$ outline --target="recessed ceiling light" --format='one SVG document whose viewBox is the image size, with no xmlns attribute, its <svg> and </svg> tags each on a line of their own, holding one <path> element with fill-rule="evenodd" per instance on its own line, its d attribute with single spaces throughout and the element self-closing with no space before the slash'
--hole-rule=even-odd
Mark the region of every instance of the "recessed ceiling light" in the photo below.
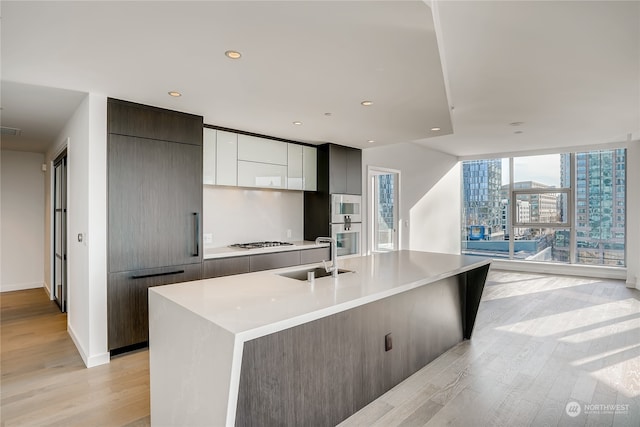
<svg viewBox="0 0 640 427">
<path fill-rule="evenodd" d="M 515 121 L 517 122 L 512 122 L 508 124 L 511 126 L 520 126 L 524 124 L 524 122 L 520 121 Z"/>
<path fill-rule="evenodd" d="M 173 97 L 179 97 L 183 95 L 179 92 L 175 91 L 169 91 L 168 94 Z"/>
<path fill-rule="evenodd" d="M 437 132 L 435 131 L 439 131 L 442 129 L 439 127 L 434 127 L 430 129 L 432 130 L 431 131 Z"/>
<path fill-rule="evenodd" d="M 376 142 L 373 140 L 368 140 L 367 142 L 371 144 Z"/>
<path fill-rule="evenodd" d="M 324 115 L 327 116 L 327 117 L 332 115 L 332 113 L 330 112 L 325 112 Z"/>
<path fill-rule="evenodd" d="M 517 131 L 515 131 L 514 134 L 521 134 L 524 132 L 520 130 Z"/>
<path fill-rule="evenodd" d="M 361 102 L 361 105 L 366 106 L 370 106 L 374 103 L 372 101 L 366 100 Z"/>
<path fill-rule="evenodd" d="M 229 50 L 225 52 L 225 55 L 231 59 L 238 59 L 241 57 L 241 53 L 231 50 Z"/>
<path fill-rule="evenodd" d="M 296 125 L 302 125 L 302 122 L 298 121 L 294 121 L 293 124 Z"/>
</svg>

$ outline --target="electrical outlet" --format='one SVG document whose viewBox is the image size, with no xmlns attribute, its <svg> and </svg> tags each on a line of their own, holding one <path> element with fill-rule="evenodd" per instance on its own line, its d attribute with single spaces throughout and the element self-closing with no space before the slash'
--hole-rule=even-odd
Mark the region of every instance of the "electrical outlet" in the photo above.
<svg viewBox="0 0 640 427">
<path fill-rule="evenodd" d="M 213 242 L 213 237 L 212 233 L 205 233 L 204 236 L 204 244 L 212 244 Z"/>
<path fill-rule="evenodd" d="M 390 332 L 389 334 L 385 335 L 385 351 L 389 351 L 392 350 L 392 337 Z"/>
<path fill-rule="evenodd" d="M 291 229 L 287 229 L 286 234 L 287 238 L 291 238 L 292 236 L 292 231 Z"/>
</svg>

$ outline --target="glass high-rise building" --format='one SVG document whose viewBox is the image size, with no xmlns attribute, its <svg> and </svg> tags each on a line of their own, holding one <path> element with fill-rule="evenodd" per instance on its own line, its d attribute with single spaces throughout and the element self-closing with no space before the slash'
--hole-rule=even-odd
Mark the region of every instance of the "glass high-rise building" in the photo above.
<svg viewBox="0 0 640 427">
<path fill-rule="evenodd" d="M 463 197 L 462 216 L 463 236 L 467 236 L 471 226 L 484 226 L 485 239 L 490 238 L 503 238 L 501 211 L 502 163 L 501 159 L 491 159 L 487 160 L 476 160 L 463 162 Z"/>
<path fill-rule="evenodd" d="M 388 175 L 380 175 L 378 179 L 378 192 L 377 196 L 378 210 L 378 223 L 382 225 L 383 223 L 385 229 L 394 229 L 394 177 L 393 173 Z"/>
<path fill-rule="evenodd" d="M 626 184 L 626 149 L 616 149 L 575 153 L 576 167 L 574 224 L 576 231 L 576 262 L 581 264 L 612 265 L 625 265 L 625 236 Z M 561 158 L 562 170 L 569 170 L 570 154 L 563 154 Z M 569 173 L 561 173 L 562 187 L 570 186 Z"/>
</svg>

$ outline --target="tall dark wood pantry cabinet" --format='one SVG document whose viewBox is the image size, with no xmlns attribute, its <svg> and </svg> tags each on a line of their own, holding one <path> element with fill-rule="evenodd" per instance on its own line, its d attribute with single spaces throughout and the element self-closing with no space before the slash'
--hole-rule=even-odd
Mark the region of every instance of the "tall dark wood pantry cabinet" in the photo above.
<svg viewBox="0 0 640 427">
<path fill-rule="evenodd" d="M 337 194 L 362 195 L 362 153 L 360 149 L 332 144 L 324 144 L 317 147 L 317 192 L 304 192 L 304 240 L 314 240 L 320 236 L 331 236 L 331 194 Z"/>
<path fill-rule="evenodd" d="M 202 204 L 202 117 L 113 99 L 108 99 L 108 318 L 109 350 L 115 350 L 146 342 L 148 338 L 148 312 L 147 289 L 153 286 L 199 279 L 201 274 L 202 250 L 200 239 Z"/>
</svg>

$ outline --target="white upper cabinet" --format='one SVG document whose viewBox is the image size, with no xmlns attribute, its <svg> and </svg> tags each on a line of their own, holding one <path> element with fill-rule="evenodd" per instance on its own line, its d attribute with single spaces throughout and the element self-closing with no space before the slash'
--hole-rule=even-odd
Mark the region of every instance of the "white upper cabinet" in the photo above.
<svg viewBox="0 0 640 427">
<path fill-rule="evenodd" d="M 237 180 L 238 135 L 236 133 L 217 130 L 216 147 L 216 185 L 223 185 L 234 186 L 238 185 Z"/>
<path fill-rule="evenodd" d="M 216 129 L 203 128 L 203 184 L 214 185 L 216 184 Z"/>
<path fill-rule="evenodd" d="M 250 161 L 264 163 L 282 165 L 287 166 L 287 143 L 279 141 L 240 134 L 238 136 L 238 160 Z"/>
<path fill-rule="evenodd" d="M 203 128 L 203 184 L 208 185 L 235 186 L 313 191 L 317 191 L 317 147 L 306 146 L 236 133 L 208 128 Z"/>
<path fill-rule="evenodd" d="M 317 191 L 317 147 L 302 146 L 303 150 L 303 184 L 302 189 L 306 191 Z"/>
<path fill-rule="evenodd" d="M 303 190 L 303 146 L 301 145 L 289 143 L 288 146 L 287 178 L 287 189 L 294 190 Z"/>
<path fill-rule="evenodd" d="M 279 165 L 246 161 L 238 160 L 238 186 L 280 189 L 286 189 L 286 181 L 287 165 Z"/>
</svg>

